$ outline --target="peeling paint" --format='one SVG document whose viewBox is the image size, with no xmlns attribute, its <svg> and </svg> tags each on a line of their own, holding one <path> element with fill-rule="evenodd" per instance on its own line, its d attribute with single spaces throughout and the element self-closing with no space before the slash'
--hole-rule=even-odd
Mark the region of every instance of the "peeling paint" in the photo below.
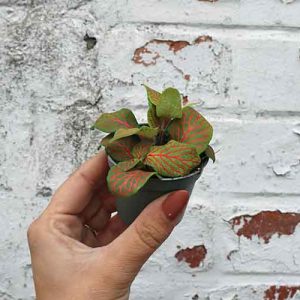
<svg viewBox="0 0 300 300">
<path fill-rule="evenodd" d="M 300 286 L 276 286 L 274 285 L 265 291 L 264 299 L 267 300 L 282 300 L 293 299 L 296 294 L 299 290 L 300 293 Z"/>
<path fill-rule="evenodd" d="M 300 124 L 298 124 L 294 127 L 293 132 L 293 133 L 300 136 Z"/>
<path fill-rule="evenodd" d="M 183 249 L 177 252 L 175 256 L 178 261 L 185 261 L 188 265 L 189 263 L 190 268 L 194 268 L 199 267 L 201 262 L 203 262 L 206 256 L 207 252 L 207 250 L 204 245 L 201 245 L 197 246 L 192 247 L 194 248 L 189 248 Z"/>
<path fill-rule="evenodd" d="M 280 211 L 263 211 L 255 215 L 245 215 L 239 216 L 234 218 L 229 221 L 233 229 L 238 236 L 243 236 L 251 240 L 253 236 L 257 236 L 262 239 L 268 244 L 272 236 L 277 234 L 280 238 L 281 235 L 290 235 L 294 233 L 296 227 L 300 222 L 300 213 L 283 213 Z"/>
<path fill-rule="evenodd" d="M 211 42 L 213 41 L 212 37 L 205 35 L 204 36 L 200 36 L 197 38 L 191 43 L 187 41 L 181 40 L 176 41 L 172 40 L 166 40 L 154 39 L 148 42 L 143 46 L 135 50 L 134 55 L 132 59 L 136 64 L 142 64 L 146 66 L 152 65 L 156 65 L 156 61 L 160 56 L 160 55 L 157 51 L 153 50 L 150 50 L 149 47 L 154 44 L 165 44 L 169 46 L 169 50 L 173 52 L 175 54 L 180 51 L 186 47 L 206 42 Z M 188 76 L 190 75 L 186 75 L 184 76 Z M 190 79 L 185 79 L 188 80 Z"/>
</svg>

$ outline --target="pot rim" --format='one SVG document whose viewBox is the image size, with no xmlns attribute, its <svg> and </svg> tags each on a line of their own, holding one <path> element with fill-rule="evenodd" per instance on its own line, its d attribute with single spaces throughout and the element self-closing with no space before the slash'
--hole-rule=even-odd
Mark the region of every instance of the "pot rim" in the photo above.
<svg viewBox="0 0 300 300">
<path fill-rule="evenodd" d="M 202 172 L 202 171 L 206 165 L 209 159 L 207 158 L 202 160 L 201 160 L 200 164 L 196 169 L 195 171 L 187 175 L 179 177 L 171 178 L 173 177 L 163 177 L 158 174 L 156 175 L 158 180 L 165 181 L 172 181 L 181 180 L 186 178 L 193 177 L 193 176 L 198 174 Z M 107 154 L 108 160 L 114 165 L 118 164 L 113 160 L 111 156 Z M 152 178 L 150 179 L 154 179 L 156 178 Z M 206 159 L 206 163 L 205 161 Z"/>
</svg>

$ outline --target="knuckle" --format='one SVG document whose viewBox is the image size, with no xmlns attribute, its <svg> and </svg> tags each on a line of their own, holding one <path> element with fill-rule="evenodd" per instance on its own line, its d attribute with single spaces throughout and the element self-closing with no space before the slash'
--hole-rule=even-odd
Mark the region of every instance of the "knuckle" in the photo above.
<svg viewBox="0 0 300 300">
<path fill-rule="evenodd" d="M 38 235 L 39 231 L 39 222 L 38 220 L 34 220 L 30 225 L 28 228 L 27 233 L 27 238 L 29 242 L 31 241 Z"/>
<path fill-rule="evenodd" d="M 161 244 L 164 241 L 165 237 L 165 233 L 163 229 L 158 227 L 158 226 L 145 222 L 143 223 L 138 223 L 135 225 L 135 229 L 137 233 L 137 235 L 142 244 L 148 248 L 152 251 L 156 250 Z"/>
</svg>

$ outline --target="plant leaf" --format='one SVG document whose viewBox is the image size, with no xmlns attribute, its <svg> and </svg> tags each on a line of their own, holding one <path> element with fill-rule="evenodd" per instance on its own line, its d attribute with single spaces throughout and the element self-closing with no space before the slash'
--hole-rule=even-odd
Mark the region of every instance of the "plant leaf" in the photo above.
<svg viewBox="0 0 300 300">
<path fill-rule="evenodd" d="M 213 149 L 209 144 L 207 148 L 205 151 L 205 153 L 207 156 L 208 158 L 209 156 L 210 160 L 211 158 L 214 163 L 216 159 L 215 157 L 215 153 Z"/>
<path fill-rule="evenodd" d="M 136 137 L 134 136 L 130 136 L 111 142 L 105 146 L 106 152 L 116 161 L 122 161 L 129 160 L 134 158 L 131 152 L 134 145 L 138 143 L 139 141 L 140 140 Z"/>
<path fill-rule="evenodd" d="M 145 85 L 143 86 L 146 88 L 148 100 L 153 104 L 157 106 L 160 101 L 161 93 L 160 93 L 157 91 Z"/>
<path fill-rule="evenodd" d="M 212 137 L 213 133 L 213 129 L 209 122 L 200 114 L 197 111 L 190 107 L 184 107 L 183 110 L 182 118 L 180 119 L 173 120 L 168 129 L 170 136 L 170 138 L 182 143 L 190 144 L 194 145 L 197 149 L 198 154 L 201 154 L 207 147 Z"/>
<path fill-rule="evenodd" d="M 109 133 L 114 132 L 121 128 L 131 128 L 138 127 L 138 124 L 136 119 L 134 115 L 131 110 L 124 108 L 120 110 L 112 113 L 103 113 L 97 120 L 93 127 L 100 130 L 104 132 L 108 132 Z"/>
<path fill-rule="evenodd" d="M 130 170 L 134 168 L 140 161 L 140 160 L 135 158 L 130 160 L 120 162 L 116 165 L 120 168 L 121 168 L 121 170 L 125 172 Z"/>
<path fill-rule="evenodd" d="M 109 172 L 107 178 L 108 187 L 112 194 L 121 197 L 127 197 L 132 195 L 139 191 L 145 184 L 150 178 L 156 174 L 155 172 L 149 172 L 141 170 L 133 170 L 125 172 L 117 165 L 112 167 Z"/>
<path fill-rule="evenodd" d="M 140 138 L 144 138 L 154 140 L 154 139 L 158 133 L 158 128 L 153 128 L 146 126 L 142 126 L 137 134 Z"/>
<path fill-rule="evenodd" d="M 156 108 L 149 100 L 149 106 L 147 114 L 147 117 L 149 126 L 154 128 L 159 127 L 161 122 L 160 121 L 156 114 Z"/>
<path fill-rule="evenodd" d="M 101 145 L 105 147 L 109 144 L 114 135 L 112 134 L 114 133 L 111 133 L 107 135 L 101 140 L 100 146 Z"/>
<path fill-rule="evenodd" d="M 181 98 L 180 94 L 178 90 L 173 88 L 167 88 L 162 92 L 160 101 L 156 107 L 156 113 L 158 117 L 169 118 L 171 119 L 176 118 L 181 118 L 182 114 Z"/>
<path fill-rule="evenodd" d="M 141 160 L 145 160 L 144 159 L 149 152 L 151 147 L 152 147 L 153 143 L 152 141 L 148 140 L 143 140 L 137 144 L 133 147 L 132 152 L 133 156 Z"/>
<path fill-rule="evenodd" d="M 151 167 L 158 173 L 163 176 L 171 177 L 175 177 L 184 176 L 190 173 L 193 169 L 199 165 L 201 160 L 196 150 L 193 146 L 187 144 L 183 144 L 172 140 L 166 144 L 162 146 L 153 146 L 147 156 L 144 162 L 147 165 Z"/>
<path fill-rule="evenodd" d="M 141 130 L 138 128 L 122 128 L 118 129 L 115 133 L 114 136 L 111 140 L 111 142 L 112 142 L 125 137 L 131 136 L 138 133 Z"/>
<path fill-rule="evenodd" d="M 152 139 L 153 141 L 158 132 L 158 128 L 151 128 L 147 126 L 143 126 L 139 128 L 131 128 L 127 129 L 121 128 L 117 130 L 114 136 L 110 141 L 111 142 L 113 142 L 119 139 L 130 136 L 134 135 L 138 135 L 141 138 Z"/>
</svg>

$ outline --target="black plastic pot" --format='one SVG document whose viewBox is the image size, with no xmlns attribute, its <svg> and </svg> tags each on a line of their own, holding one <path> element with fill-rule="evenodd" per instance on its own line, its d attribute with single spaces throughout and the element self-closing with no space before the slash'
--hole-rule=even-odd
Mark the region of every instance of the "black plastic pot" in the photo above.
<svg viewBox="0 0 300 300">
<path fill-rule="evenodd" d="M 194 187 L 195 183 L 199 178 L 205 166 L 207 165 L 208 159 L 207 157 L 203 158 L 199 167 L 192 173 L 183 177 L 173 178 L 160 178 L 162 179 L 156 177 L 150 178 L 143 188 L 142 188 L 134 195 L 129 197 L 125 197 L 117 198 L 116 203 L 117 211 L 121 218 L 126 224 L 130 225 L 142 211 L 147 205 L 157 198 L 167 193 L 177 190 L 187 190 L 191 194 Z M 108 159 L 110 167 L 116 164 L 114 160 L 110 156 Z"/>
</svg>

